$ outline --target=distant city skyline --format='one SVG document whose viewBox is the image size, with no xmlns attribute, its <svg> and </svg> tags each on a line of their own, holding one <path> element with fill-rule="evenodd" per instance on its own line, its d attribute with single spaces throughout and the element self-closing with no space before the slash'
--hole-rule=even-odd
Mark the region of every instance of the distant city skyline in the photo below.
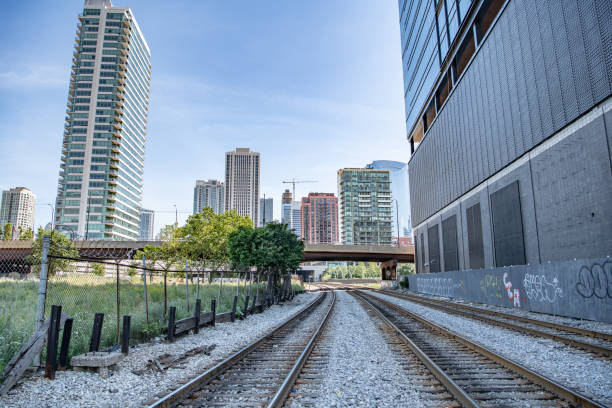
<svg viewBox="0 0 612 408">
<path fill-rule="evenodd" d="M 154 0 L 113 0 L 114 6 L 131 8 L 152 51 L 152 73 L 143 182 L 142 206 L 156 211 L 156 229 L 174 222 L 176 204 L 180 224 L 192 213 L 193 180 L 203 177 L 224 180 L 224 153 L 236 146 L 248 146 L 266 158 L 261 167 L 261 189 L 274 198 L 274 211 L 280 219 L 281 194 L 286 186 L 280 182 L 291 178 L 319 180 L 317 184 L 297 184 L 296 195 L 298 199 L 313 191 L 336 191 L 335 171 L 342 167 L 358 167 L 379 157 L 407 162 L 410 151 L 406 140 L 397 3 L 360 0 L 341 0 L 333 2 L 233 4 L 225 2 L 166 2 Z M 55 204 L 59 161 L 77 16 L 84 10 L 82 0 L 59 2 L 8 2 L 3 5 L 3 23 L 0 27 L 0 148 L 0 190 L 25 185 L 37 194 L 36 226 L 44 226 L 52 219 L 48 203 Z M 169 21 L 173 21 L 172 30 L 162 29 Z"/>
</svg>

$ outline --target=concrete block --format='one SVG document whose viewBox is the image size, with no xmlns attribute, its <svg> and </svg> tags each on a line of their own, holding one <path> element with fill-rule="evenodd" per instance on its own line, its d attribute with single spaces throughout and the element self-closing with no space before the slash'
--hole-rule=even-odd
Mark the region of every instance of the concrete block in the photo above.
<svg viewBox="0 0 612 408">
<path fill-rule="evenodd" d="M 121 361 L 124 357 L 123 353 L 119 352 L 90 352 L 79 355 L 73 357 L 70 362 L 71 366 L 76 367 L 95 368 L 104 367 L 108 367 L 116 364 Z"/>
</svg>

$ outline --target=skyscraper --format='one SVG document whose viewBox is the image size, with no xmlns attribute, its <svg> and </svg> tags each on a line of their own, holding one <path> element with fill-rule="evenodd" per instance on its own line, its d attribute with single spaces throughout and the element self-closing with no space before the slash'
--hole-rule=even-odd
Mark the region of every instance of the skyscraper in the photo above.
<svg viewBox="0 0 612 408">
<path fill-rule="evenodd" d="M 292 201 L 291 206 L 291 217 L 289 227 L 297 236 L 301 236 L 301 202 L 297 201 Z"/>
<path fill-rule="evenodd" d="M 301 207 L 301 237 L 305 243 L 312 244 L 336 244 L 338 240 L 338 199 L 333 193 L 309 193 L 307 197 L 302 198 Z"/>
<path fill-rule="evenodd" d="M 140 235 L 139 239 L 142 241 L 148 241 L 153 240 L 154 236 L 154 211 L 152 210 L 142 208 L 140 214 Z"/>
<path fill-rule="evenodd" d="M 23 232 L 29 228 L 34 229 L 34 224 L 36 197 L 30 190 L 24 187 L 17 187 L 2 192 L 2 198 L 0 206 L 0 228 L 4 227 L 5 224 L 10 223 L 17 231 L 20 226 Z"/>
<path fill-rule="evenodd" d="M 55 214 L 56 224 L 64 226 L 86 239 L 134 240 L 139 238 L 140 214 L 150 79 L 151 70 L 149 49 L 131 10 L 124 7 L 113 7 L 110 0 L 86 0 L 83 12 L 79 19 L 69 90 L 68 105 L 61 157 L 60 174 Z"/>
<path fill-rule="evenodd" d="M 222 214 L 225 210 L 225 190 L 224 183 L 216 180 L 210 180 L 206 181 L 200 180 L 196 180 L 196 184 L 194 190 L 194 196 L 193 213 L 195 214 L 202 211 L 203 208 L 208 207 L 212 208 L 215 214 Z"/>
<path fill-rule="evenodd" d="M 607 0 L 578 1 L 472 0 L 439 0 L 425 8 L 422 0 L 400 0 L 399 4 L 407 131 L 411 150 L 409 169 L 412 224 L 415 232 L 417 272 L 436 272 L 524 265 L 529 273 L 548 261 L 601 258 L 608 256 L 612 247 L 612 158 L 609 147 L 612 135 L 612 44 L 610 40 L 612 8 Z"/>
<path fill-rule="evenodd" d="M 340 206 L 340 224 L 341 240 L 344 245 L 392 245 L 392 233 L 390 177 L 388 170 L 380 170 L 356 168 L 346 168 L 338 171 L 338 187 Z"/>
<path fill-rule="evenodd" d="M 256 152 L 252 152 L 247 148 L 236 148 L 236 150 L 231 152 L 226 152 L 225 181 L 225 210 L 235 209 L 240 215 L 249 216 L 253 221 L 254 225 L 258 225 L 259 209 L 260 167 L 260 153 Z"/>
<path fill-rule="evenodd" d="M 368 169 L 389 170 L 391 183 L 390 187 L 392 200 L 398 203 L 392 202 L 392 233 L 393 239 L 397 238 L 412 237 L 412 229 L 410 221 L 410 204 L 408 174 L 408 167 L 406 163 L 386 160 L 377 160 L 365 166 Z"/>
<path fill-rule="evenodd" d="M 273 222 L 273 198 L 260 198 L 259 203 L 259 227 L 262 227 L 269 223 Z"/>
<path fill-rule="evenodd" d="M 289 189 L 286 189 L 282 195 L 281 214 L 281 223 L 289 226 L 290 228 L 291 222 L 291 210 L 292 198 L 292 194 Z"/>
</svg>

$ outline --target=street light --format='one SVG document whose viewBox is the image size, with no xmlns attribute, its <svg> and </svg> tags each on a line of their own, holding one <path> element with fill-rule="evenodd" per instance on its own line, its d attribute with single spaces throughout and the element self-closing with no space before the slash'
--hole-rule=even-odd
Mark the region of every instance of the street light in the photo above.
<svg viewBox="0 0 612 408">
<path fill-rule="evenodd" d="M 178 226 L 178 212 L 176 204 L 173 204 L 173 205 L 175 209 L 175 225 Z"/>
<path fill-rule="evenodd" d="M 46 204 L 50 207 L 51 211 L 51 229 L 53 232 L 54 228 L 55 210 L 54 206 L 50 203 Z"/>
</svg>

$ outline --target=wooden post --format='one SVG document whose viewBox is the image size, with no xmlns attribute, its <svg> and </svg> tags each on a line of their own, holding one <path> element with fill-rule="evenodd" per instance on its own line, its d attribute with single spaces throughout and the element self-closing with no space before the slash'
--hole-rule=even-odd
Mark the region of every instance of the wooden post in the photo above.
<svg viewBox="0 0 612 408">
<path fill-rule="evenodd" d="M 123 325 L 121 341 L 121 349 L 123 354 L 127 355 L 129 352 L 130 329 L 131 327 L 131 316 L 127 315 L 123 315 Z"/>
<path fill-rule="evenodd" d="M 212 316 L 211 325 L 214 326 L 215 326 L 216 314 L 216 299 L 211 299 L 211 308 Z"/>
<path fill-rule="evenodd" d="M 103 324 L 104 314 L 102 313 L 96 313 L 94 319 L 94 323 L 91 337 L 90 342 L 89 352 L 95 352 L 99 350 L 100 341 L 101 337 L 101 332 Z"/>
<path fill-rule="evenodd" d="M 169 312 L 169 318 L 167 336 L 168 341 L 173 342 L 174 340 L 175 323 L 176 307 L 172 306 L 171 305 Z"/>
<path fill-rule="evenodd" d="M 147 326 L 149 324 L 149 320 L 148 299 L 147 287 L 146 270 L 146 259 L 145 255 L 143 255 L 142 260 L 143 273 L 144 293 L 146 322 Z"/>
<path fill-rule="evenodd" d="M 233 303 L 233 305 L 231 315 L 231 322 L 235 322 L 236 312 L 238 297 L 239 296 L 234 296 Z"/>
<path fill-rule="evenodd" d="M 116 315 L 117 313 L 116 322 L 116 331 L 117 333 L 116 340 L 118 344 L 120 341 L 120 276 L 119 263 L 117 263 L 116 266 Z"/>
<path fill-rule="evenodd" d="M 67 360 L 71 335 L 72 331 L 73 319 L 67 319 L 64 324 L 62 340 L 60 352 L 59 363 L 58 370 L 63 371 L 67 368 Z"/>
<path fill-rule="evenodd" d="M 164 288 L 164 306 L 163 313 L 164 319 L 166 318 L 167 308 L 167 271 L 164 271 L 164 276 L 163 280 Z"/>
<path fill-rule="evenodd" d="M 245 299 L 244 308 L 243 316 L 246 318 L 248 314 L 248 307 L 250 295 L 247 294 Z"/>
<path fill-rule="evenodd" d="M 61 314 L 61 306 L 56 305 L 52 305 L 50 320 L 50 324 L 48 332 L 47 351 L 45 370 L 45 377 L 53 380 L 55 377 L 55 372 L 57 368 L 57 348 L 59 337 L 59 330 Z"/>
<path fill-rule="evenodd" d="M 201 301 L 200 299 L 196 299 L 195 308 L 194 319 L 195 317 L 195 327 L 194 331 L 196 335 L 199 333 L 200 320 L 201 308 Z"/>
</svg>

